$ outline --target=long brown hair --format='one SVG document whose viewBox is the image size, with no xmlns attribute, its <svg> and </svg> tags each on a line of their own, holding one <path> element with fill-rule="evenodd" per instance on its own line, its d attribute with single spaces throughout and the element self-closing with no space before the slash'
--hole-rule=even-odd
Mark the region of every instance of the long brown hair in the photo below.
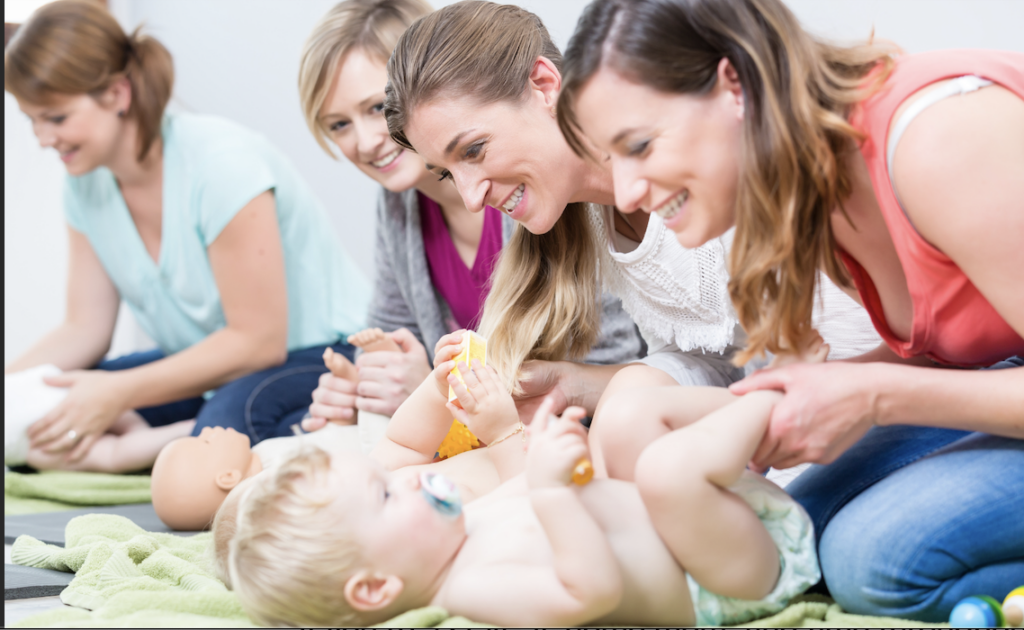
<svg viewBox="0 0 1024 630">
<path fill-rule="evenodd" d="M 545 234 L 532 234 L 518 223 L 498 260 L 479 330 L 489 339 L 488 358 L 511 391 L 516 392 L 520 365 L 528 358 L 549 360 L 576 359 L 587 355 L 600 330 L 599 285 L 596 243 L 585 204 L 575 203 L 567 206 L 553 228 Z M 499 102 L 524 102 L 533 65 L 541 55 L 560 68 L 563 58 L 539 18 L 521 7 L 478 1 L 451 4 L 417 21 L 402 35 L 389 61 L 385 114 L 392 137 L 402 146 L 414 150 L 404 133 L 411 111 L 443 93 L 446 98 L 468 97 L 480 104 Z"/>
<path fill-rule="evenodd" d="M 167 49 L 155 39 L 143 34 L 137 28 L 129 37 L 109 12 L 96 3 L 77 0 L 60 0 L 40 7 L 18 30 L 5 51 L 5 90 L 30 103 L 45 104 L 56 95 L 87 94 L 98 98 L 117 80 L 125 76 L 131 85 L 132 100 L 125 116 L 136 121 L 139 129 L 138 160 L 142 160 L 159 136 L 163 113 L 171 95 L 174 80 L 173 61 Z"/>
<path fill-rule="evenodd" d="M 424 0 L 345 0 L 332 7 L 318 22 L 304 44 L 301 56 L 298 82 L 301 104 L 307 124 L 321 148 L 334 158 L 329 142 L 328 132 L 319 119 L 319 113 L 341 60 L 352 50 L 359 49 L 378 59 L 382 64 L 386 63 L 400 35 L 416 19 L 432 11 L 432 7 Z"/>
<path fill-rule="evenodd" d="M 816 272 L 820 267 L 838 284 L 849 286 L 849 276 L 838 260 L 828 217 L 851 194 L 851 177 L 845 154 L 862 135 L 846 121 L 851 110 L 887 77 L 896 48 L 892 44 L 872 42 L 850 47 L 834 46 L 811 37 L 780 0 L 595 0 L 585 11 L 567 48 L 563 85 L 558 108 L 559 123 L 572 148 L 581 156 L 587 153 L 572 106 L 580 90 L 603 65 L 636 82 L 667 93 L 704 95 L 715 86 L 719 61 L 726 57 L 737 71 L 744 95 L 743 168 L 736 201 L 736 234 L 729 261 L 731 298 L 750 342 L 736 360 L 741 364 L 767 350 L 777 353 L 799 351 L 813 336 L 811 320 Z M 876 81 L 865 81 L 878 68 Z"/>
</svg>

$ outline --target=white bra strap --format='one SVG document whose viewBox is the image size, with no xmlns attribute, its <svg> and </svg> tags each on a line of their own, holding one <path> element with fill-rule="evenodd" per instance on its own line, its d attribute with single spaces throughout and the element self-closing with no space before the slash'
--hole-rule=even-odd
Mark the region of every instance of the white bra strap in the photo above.
<svg viewBox="0 0 1024 630">
<path fill-rule="evenodd" d="M 966 75 L 951 80 L 939 88 L 932 91 L 923 96 L 915 102 L 903 113 L 894 126 L 888 140 L 886 158 L 887 168 L 890 182 L 897 201 L 906 216 L 906 212 L 896 190 L 893 173 L 893 160 L 896 147 L 901 137 L 915 117 L 932 105 L 950 96 L 968 93 L 993 84 L 992 81 L 973 75 Z"/>
</svg>

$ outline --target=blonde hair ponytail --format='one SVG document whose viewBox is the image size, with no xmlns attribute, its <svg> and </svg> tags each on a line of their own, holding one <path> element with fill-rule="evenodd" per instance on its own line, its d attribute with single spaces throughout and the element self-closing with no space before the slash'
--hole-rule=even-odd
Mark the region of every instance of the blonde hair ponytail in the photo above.
<svg viewBox="0 0 1024 630">
<path fill-rule="evenodd" d="M 491 290 L 485 302 L 480 331 L 488 340 L 488 362 L 501 376 L 509 391 L 519 395 L 519 370 L 524 361 L 531 359 L 547 360 L 580 359 L 589 352 L 600 332 L 599 280 L 596 249 L 585 203 L 569 204 L 551 230 L 545 234 L 533 234 L 518 223 L 504 248 L 491 280 Z"/>
<path fill-rule="evenodd" d="M 586 204 L 570 204 L 547 234 L 533 234 L 518 224 L 495 268 L 479 331 L 489 338 L 488 360 L 501 376 L 511 392 L 518 393 L 517 383 L 521 364 L 528 359 L 560 360 L 580 358 L 587 354 L 599 335 L 600 315 L 597 250 Z M 543 56 L 560 69 L 563 58 L 539 18 L 521 7 L 469 0 L 444 7 L 417 21 L 402 35 L 388 63 L 388 83 L 385 114 L 392 137 L 401 146 L 415 150 L 404 134 L 411 111 L 441 94 L 447 98 L 467 96 L 482 104 L 505 101 L 522 102 L 526 96 L 529 76 L 538 57 Z"/>
</svg>

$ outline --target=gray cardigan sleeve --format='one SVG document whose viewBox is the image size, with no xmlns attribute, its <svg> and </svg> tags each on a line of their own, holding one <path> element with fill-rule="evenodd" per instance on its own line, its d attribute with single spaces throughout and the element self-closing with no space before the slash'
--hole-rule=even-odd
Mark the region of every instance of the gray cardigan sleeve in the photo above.
<svg viewBox="0 0 1024 630">
<path fill-rule="evenodd" d="M 409 329 L 424 346 L 429 357 L 433 357 L 433 350 L 439 338 L 450 331 L 446 321 L 451 318 L 450 309 L 433 287 L 426 258 L 420 221 L 419 206 L 415 189 L 400 193 L 393 193 L 382 189 L 378 203 L 376 228 L 377 232 L 375 259 L 377 276 L 368 316 L 368 325 L 390 332 L 403 327 Z"/>
<path fill-rule="evenodd" d="M 404 327 L 408 329 L 422 342 L 422 334 L 408 302 L 396 272 L 393 239 L 400 217 L 390 217 L 388 211 L 388 193 L 382 190 L 377 209 L 375 258 L 376 278 L 367 320 L 369 328 L 377 327 L 389 332 Z"/>
</svg>

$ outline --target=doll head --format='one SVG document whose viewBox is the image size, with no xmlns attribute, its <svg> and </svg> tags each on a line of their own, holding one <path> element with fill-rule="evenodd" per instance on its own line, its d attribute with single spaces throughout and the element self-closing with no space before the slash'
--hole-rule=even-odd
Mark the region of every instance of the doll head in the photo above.
<svg viewBox="0 0 1024 630">
<path fill-rule="evenodd" d="M 154 508 L 161 520 L 171 528 L 181 530 L 197 530 L 207 528 L 229 492 L 243 480 L 262 471 L 262 461 L 250 448 L 250 438 L 229 428 L 206 427 L 196 436 L 181 438 L 172 442 L 162 449 L 153 467 L 151 488 Z"/>
</svg>

